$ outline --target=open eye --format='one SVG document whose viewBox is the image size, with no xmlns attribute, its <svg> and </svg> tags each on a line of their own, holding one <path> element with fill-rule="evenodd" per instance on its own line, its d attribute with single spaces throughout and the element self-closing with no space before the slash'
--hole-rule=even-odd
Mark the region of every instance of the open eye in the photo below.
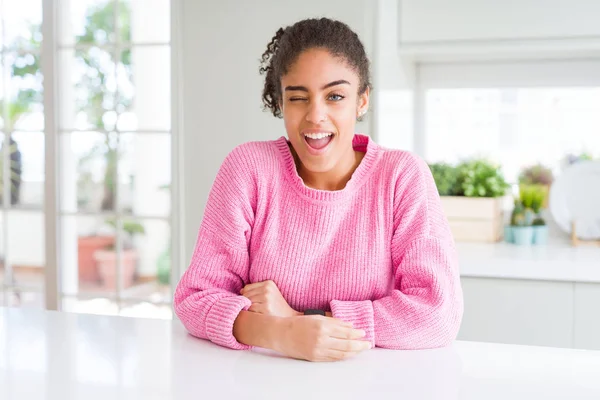
<svg viewBox="0 0 600 400">
<path fill-rule="evenodd" d="M 334 101 L 340 101 L 345 98 L 344 96 L 337 94 L 332 94 L 328 96 L 328 99 Z"/>
</svg>

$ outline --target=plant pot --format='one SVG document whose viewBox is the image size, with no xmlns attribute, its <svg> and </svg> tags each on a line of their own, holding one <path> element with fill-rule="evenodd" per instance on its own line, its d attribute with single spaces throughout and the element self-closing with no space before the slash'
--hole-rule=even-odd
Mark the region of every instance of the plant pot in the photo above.
<svg viewBox="0 0 600 400">
<path fill-rule="evenodd" d="M 455 240 L 461 242 L 483 242 L 492 243 L 502 240 L 503 226 L 503 204 L 504 198 L 476 198 L 460 196 L 441 196 L 441 203 L 444 213 L 448 220 L 450 228 Z"/>
<path fill-rule="evenodd" d="M 99 250 L 94 253 L 94 258 L 97 262 L 98 270 L 104 289 L 111 290 L 116 290 L 117 270 L 117 255 L 116 251 L 110 250 Z M 122 288 L 125 289 L 132 286 L 136 270 L 137 258 L 138 258 L 136 250 L 123 250 L 121 257 L 122 283 Z"/>
<path fill-rule="evenodd" d="M 531 245 L 533 242 L 533 233 L 534 235 L 533 227 L 529 226 L 522 227 L 520 226 L 518 227 L 513 227 L 512 231 L 514 239 L 514 243 L 518 245 Z"/>
<path fill-rule="evenodd" d="M 508 225 L 504 227 L 504 241 L 507 243 L 514 243 L 514 240 L 513 227 L 509 225 Z"/>
<path fill-rule="evenodd" d="M 538 225 L 540 226 L 536 226 L 532 227 L 533 231 L 533 244 L 538 245 L 543 245 L 547 244 L 548 238 L 548 226 L 546 225 Z"/>
<path fill-rule="evenodd" d="M 85 236 L 78 238 L 78 270 L 79 282 L 98 282 L 100 278 L 97 267 L 96 260 L 93 258 L 96 251 L 101 250 L 109 246 L 115 245 L 115 236 Z"/>
</svg>

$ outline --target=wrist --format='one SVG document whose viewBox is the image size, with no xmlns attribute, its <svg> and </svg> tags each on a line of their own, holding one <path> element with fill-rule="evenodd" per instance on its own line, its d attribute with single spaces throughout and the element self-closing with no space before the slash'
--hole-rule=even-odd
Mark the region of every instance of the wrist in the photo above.
<svg viewBox="0 0 600 400">
<path fill-rule="evenodd" d="M 274 317 L 270 329 L 268 329 L 268 348 L 276 351 L 282 353 L 282 344 L 284 340 L 291 328 L 291 322 L 294 317 Z"/>
<path fill-rule="evenodd" d="M 292 310 L 289 316 L 292 317 L 303 316 L 304 314 L 304 313 L 296 311 L 292 309 Z"/>
</svg>

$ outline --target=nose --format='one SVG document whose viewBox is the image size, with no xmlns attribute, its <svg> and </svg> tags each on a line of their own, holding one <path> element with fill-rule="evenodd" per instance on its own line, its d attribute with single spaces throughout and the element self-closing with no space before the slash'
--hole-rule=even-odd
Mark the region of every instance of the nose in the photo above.
<svg viewBox="0 0 600 400">
<path fill-rule="evenodd" d="M 326 105 L 318 101 L 313 101 L 309 106 L 306 116 L 306 121 L 307 121 L 313 124 L 318 124 L 322 122 L 327 120 L 327 109 Z"/>
</svg>

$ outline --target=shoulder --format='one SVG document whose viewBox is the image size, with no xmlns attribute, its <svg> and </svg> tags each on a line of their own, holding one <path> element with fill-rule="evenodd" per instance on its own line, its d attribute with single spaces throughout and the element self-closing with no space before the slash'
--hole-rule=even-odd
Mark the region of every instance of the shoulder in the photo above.
<svg viewBox="0 0 600 400">
<path fill-rule="evenodd" d="M 270 170 L 277 170 L 274 165 L 277 161 L 277 156 L 276 141 L 271 140 L 269 141 L 251 141 L 240 144 L 233 148 L 226 156 L 221 166 L 221 171 L 234 172 L 239 175 L 250 175 L 254 176 L 258 175 L 268 174 Z"/>
<path fill-rule="evenodd" d="M 423 158 L 413 152 L 405 150 L 390 149 L 381 146 L 381 160 L 380 164 L 383 169 L 388 172 L 390 178 L 395 182 L 396 186 L 403 186 L 417 181 L 425 183 L 432 178 L 430 168 Z"/>
</svg>

